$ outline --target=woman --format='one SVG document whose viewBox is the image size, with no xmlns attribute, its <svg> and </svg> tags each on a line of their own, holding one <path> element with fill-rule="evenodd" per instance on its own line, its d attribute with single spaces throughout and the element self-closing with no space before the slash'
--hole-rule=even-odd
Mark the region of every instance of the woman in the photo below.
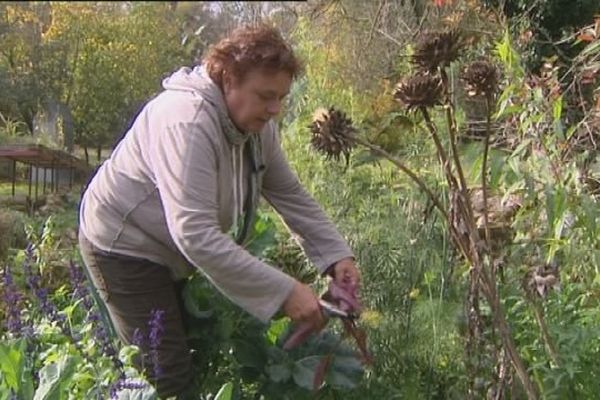
<svg viewBox="0 0 600 400">
<path fill-rule="evenodd" d="M 265 323 L 280 310 L 293 320 L 312 323 L 316 332 L 325 325 L 315 292 L 292 277 L 252 256 L 239 245 L 252 222 L 260 193 L 277 210 L 291 230 L 298 235 L 305 252 L 321 273 L 358 283 L 359 275 L 351 250 L 317 204 L 303 188 L 289 166 L 282 151 L 273 117 L 277 115 L 294 79 L 301 73 L 301 66 L 290 47 L 273 27 L 241 27 L 211 48 L 202 64 L 193 69 L 182 68 L 163 81 L 164 91 L 147 103 L 108 160 L 102 164 L 84 192 L 80 209 L 80 245 L 85 264 L 122 342 L 131 344 L 136 329 L 145 331 L 152 310 L 164 310 L 165 329 L 158 351 L 158 361 L 162 372 L 158 377 L 148 370 L 161 398 L 181 395 L 191 382 L 190 357 L 177 298 L 178 284 L 196 269 L 200 271 L 233 302 Z M 234 239 L 227 233 L 232 228 L 238 233 Z"/>
</svg>

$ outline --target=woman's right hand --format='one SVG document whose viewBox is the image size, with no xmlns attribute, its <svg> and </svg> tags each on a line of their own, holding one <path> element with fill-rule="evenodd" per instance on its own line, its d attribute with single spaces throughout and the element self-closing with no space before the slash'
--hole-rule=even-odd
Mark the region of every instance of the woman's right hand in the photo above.
<svg viewBox="0 0 600 400">
<path fill-rule="evenodd" d="M 313 332 L 319 332 L 326 324 L 326 320 L 322 312 L 317 296 L 310 288 L 310 287 L 298 281 L 296 281 L 293 289 L 283 305 L 283 310 L 286 315 L 292 319 L 292 321 L 306 325 L 310 324 Z"/>
</svg>

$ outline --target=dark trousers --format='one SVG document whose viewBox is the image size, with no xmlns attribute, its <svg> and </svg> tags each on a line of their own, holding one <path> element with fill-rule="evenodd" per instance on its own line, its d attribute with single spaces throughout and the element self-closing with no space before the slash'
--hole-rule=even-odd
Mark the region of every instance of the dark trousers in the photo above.
<svg viewBox="0 0 600 400">
<path fill-rule="evenodd" d="M 133 344 L 140 345 L 143 356 L 136 360 L 137 367 L 144 371 L 156 388 L 161 398 L 175 396 L 179 399 L 192 399 L 193 385 L 191 358 L 182 316 L 184 311 L 181 295 L 182 282 L 174 282 L 170 276 L 168 268 L 144 259 L 131 257 L 105 252 L 97 248 L 80 233 L 79 238 L 80 251 L 86 268 L 100 298 L 106 307 L 116 333 L 123 344 Z M 154 309 L 164 311 L 162 321 L 164 330 L 160 336 L 160 344 L 155 348 L 149 337 L 151 313 Z M 140 332 L 143 339 L 140 343 L 133 343 L 136 329 Z M 157 358 L 159 369 L 154 368 L 153 362 Z"/>
</svg>

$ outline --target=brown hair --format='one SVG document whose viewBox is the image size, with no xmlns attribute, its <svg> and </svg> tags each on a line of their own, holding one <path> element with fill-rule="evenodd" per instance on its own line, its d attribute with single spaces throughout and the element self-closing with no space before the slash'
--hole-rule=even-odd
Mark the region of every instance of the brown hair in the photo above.
<svg viewBox="0 0 600 400">
<path fill-rule="evenodd" d="M 302 73 L 303 67 L 300 61 L 295 55 L 291 47 L 283 38 L 277 29 L 268 25 L 262 24 L 251 26 L 243 26 L 236 29 L 229 35 L 210 47 L 208 53 L 203 59 L 208 73 L 212 80 L 222 88 L 223 73 L 226 72 L 236 78 L 242 80 L 249 71 L 256 68 L 260 68 L 272 71 L 287 71 L 293 79 Z"/>
</svg>

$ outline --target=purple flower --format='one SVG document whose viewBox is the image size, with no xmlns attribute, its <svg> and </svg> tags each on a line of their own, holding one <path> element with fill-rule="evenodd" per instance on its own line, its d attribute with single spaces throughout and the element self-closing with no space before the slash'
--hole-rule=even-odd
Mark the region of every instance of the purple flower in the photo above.
<svg viewBox="0 0 600 400">
<path fill-rule="evenodd" d="M 142 348 L 145 340 L 144 341 L 144 336 L 142 332 L 139 328 L 135 328 L 132 340 L 132 344 L 140 348 Z"/>
<path fill-rule="evenodd" d="M 154 376 L 155 378 L 161 375 L 162 371 L 159 364 L 158 349 L 162 341 L 162 337 L 164 333 L 164 320 L 165 310 L 151 310 L 151 317 L 148 323 L 149 329 L 149 333 L 148 335 L 150 351 L 151 361 L 153 365 Z"/>
<path fill-rule="evenodd" d="M 12 274 L 8 266 L 5 266 L 3 273 L 3 284 L 4 288 L 3 299 L 7 307 L 6 314 L 6 327 L 8 331 L 16 335 L 20 334 L 23 327 L 23 323 L 21 317 L 21 309 L 20 307 L 22 296 L 13 280 Z"/>
<path fill-rule="evenodd" d="M 26 279 L 26 283 L 28 287 L 34 295 L 39 305 L 39 309 L 41 313 L 48 316 L 52 321 L 61 322 L 65 322 L 65 316 L 59 314 L 54 304 L 49 300 L 48 295 L 49 292 L 47 288 L 41 287 L 41 275 L 36 271 L 34 272 L 32 267 L 33 255 L 33 247 L 30 243 L 25 250 L 26 257 L 22 266 Z"/>
<path fill-rule="evenodd" d="M 83 273 L 81 267 L 74 263 L 72 258 L 69 263 L 69 271 L 71 284 L 73 291 L 73 297 L 76 299 L 83 299 L 84 306 L 91 306 L 91 303 L 89 302 L 88 289 L 86 286 L 86 278 Z"/>
<path fill-rule="evenodd" d="M 118 400 L 118 395 L 121 390 L 130 389 L 130 390 L 141 389 L 147 385 L 143 382 L 139 382 L 134 380 L 128 380 L 122 376 L 116 383 L 112 385 L 110 389 L 110 393 L 111 399 Z"/>
</svg>

